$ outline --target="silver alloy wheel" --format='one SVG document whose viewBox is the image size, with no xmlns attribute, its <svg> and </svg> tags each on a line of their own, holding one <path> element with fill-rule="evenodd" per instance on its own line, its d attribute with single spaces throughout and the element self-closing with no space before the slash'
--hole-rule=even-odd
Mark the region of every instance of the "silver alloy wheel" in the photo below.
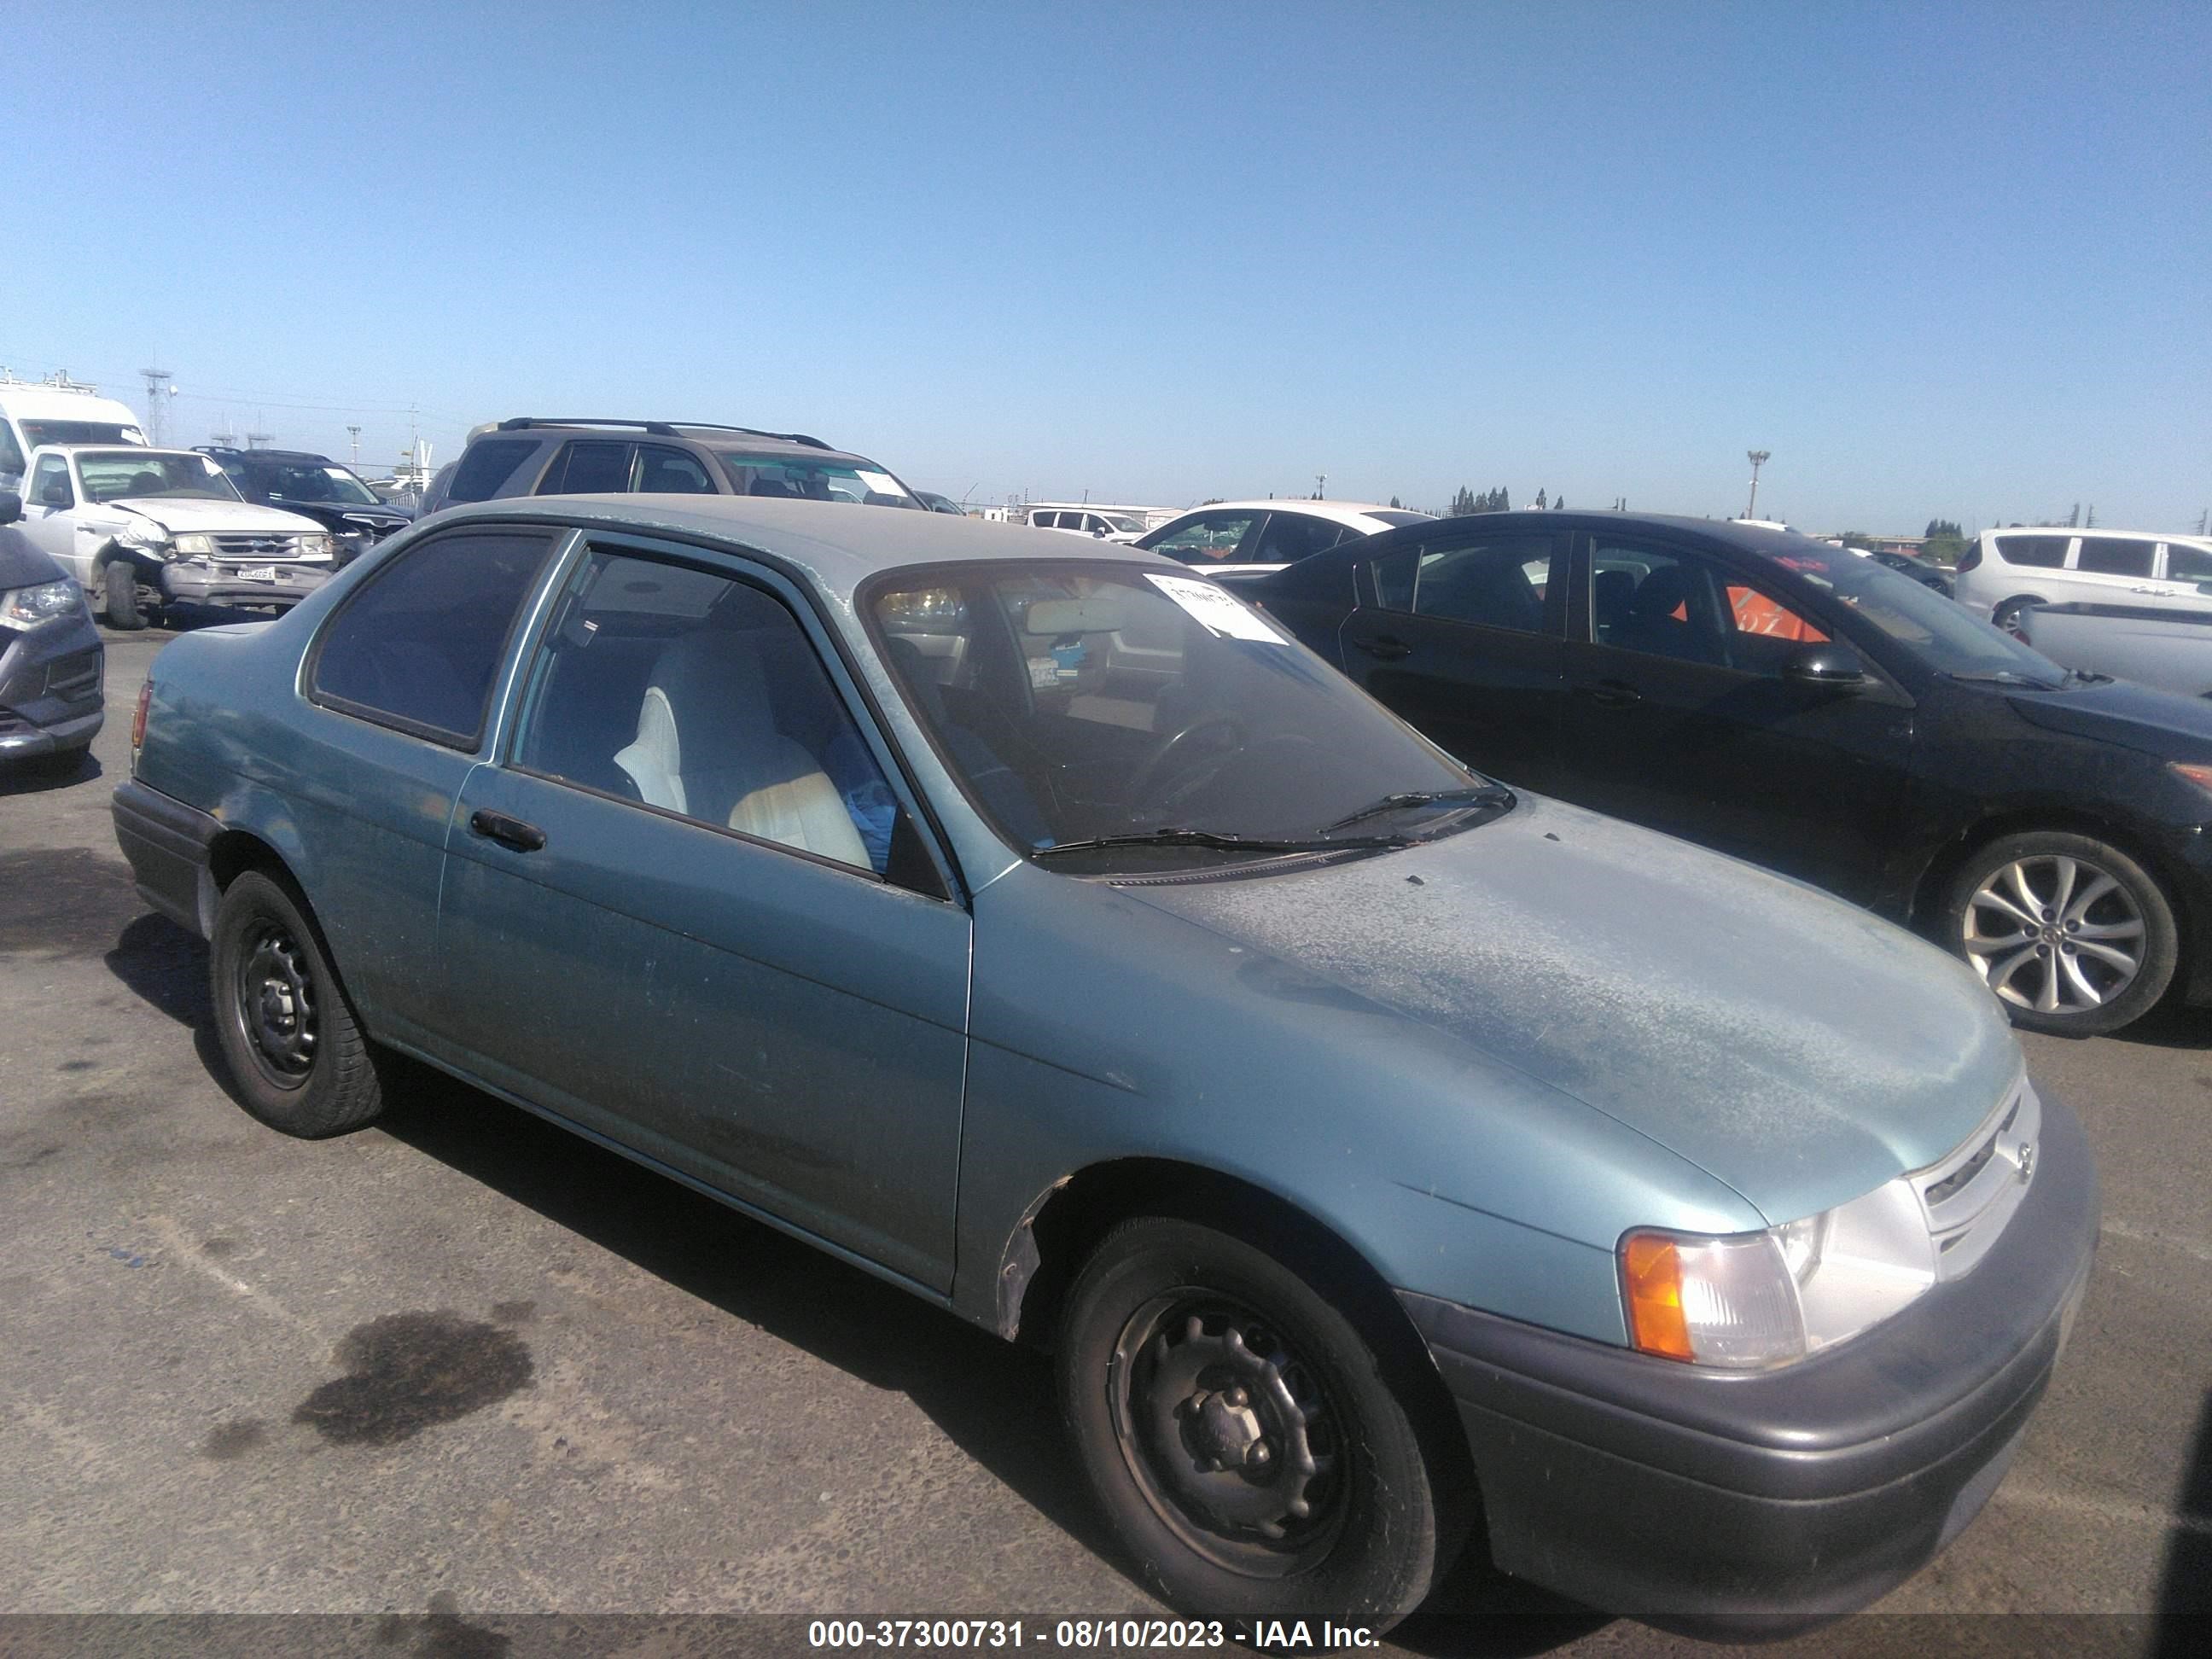
<svg viewBox="0 0 2212 1659">
<path fill-rule="evenodd" d="M 2088 860 L 2057 854 L 2034 854 L 2001 866 L 1978 887 L 1966 908 L 1961 946 L 1992 989 L 2005 1001 L 2045 1014 L 2077 1012 L 2110 1004 L 2135 981 L 2142 962 L 2146 929 L 2142 909 L 2120 878 Z"/>
</svg>

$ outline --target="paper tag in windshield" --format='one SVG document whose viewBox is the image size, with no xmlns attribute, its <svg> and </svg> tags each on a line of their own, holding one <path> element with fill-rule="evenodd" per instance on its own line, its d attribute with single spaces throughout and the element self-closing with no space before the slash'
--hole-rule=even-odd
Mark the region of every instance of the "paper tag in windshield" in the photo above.
<svg viewBox="0 0 2212 1659">
<path fill-rule="evenodd" d="M 905 490 L 890 475 L 879 471 L 860 469 L 856 471 L 856 475 L 870 492 L 898 497 L 905 495 Z"/>
<path fill-rule="evenodd" d="M 1221 636 L 1280 644 L 1288 642 L 1261 617 L 1214 584 L 1199 580 L 1146 572 L 1147 580 L 1206 629 Z"/>
</svg>

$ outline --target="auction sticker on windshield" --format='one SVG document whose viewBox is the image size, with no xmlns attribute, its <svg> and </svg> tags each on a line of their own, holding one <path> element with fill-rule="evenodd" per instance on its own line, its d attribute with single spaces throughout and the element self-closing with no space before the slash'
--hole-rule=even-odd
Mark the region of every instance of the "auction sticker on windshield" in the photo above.
<svg viewBox="0 0 2212 1659">
<path fill-rule="evenodd" d="M 1219 636 L 1282 644 L 1288 642 L 1263 619 L 1218 586 L 1200 580 L 1146 572 L 1146 580 L 1195 620 Z"/>
</svg>

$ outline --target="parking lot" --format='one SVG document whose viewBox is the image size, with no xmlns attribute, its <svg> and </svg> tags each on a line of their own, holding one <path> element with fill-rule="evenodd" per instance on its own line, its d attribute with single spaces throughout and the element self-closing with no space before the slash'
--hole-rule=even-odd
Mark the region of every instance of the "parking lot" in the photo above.
<svg viewBox="0 0 2212 1659">
<path fill-rule="evenodd" d="M 1047 1363 L 507 1106 L 428 1073 L 415 1075 L 378 1127 L 330 1143 L 292 1142 L 255 1124 L 229 1098 L 209 1021 L 205 948 L 136 898 L 108 824 L 108 793 L 127 772 L 130 705 L 163 633 L 108 636 L 108 726 L 76 775 L 0 780 L 0 1300 L 9 1338 L 0 1347 L 0 1605 L 19 1612 L 422 1612 L 487 1624 L 522 1613 L 1102 1614 L 1148 1608 L 1063 1453 Z M 2141 1650 L 2159 1638 L 2147 1614 L 2212 1611 L 2212 1376 L 2204 1335 L 2212 1270 L 2212 1011 L 2161 1015 L 2111 1039 L 2024 1039 L 2039 1085 L 2080 1111 L 2099 1153 L 2105 1202 L 2101 1255 L 2069 1349 L 2014 1468 L 1981 1520 L 1880 1612 L 2136 1616 L 2041 1626 L 2040 1645 Z M 1415 1651 L 1655 1651 L 1680 1639 L 1518 1589 L 1485 1571 L 1479 1551 L 1397 1641 Z M 1875 1625 L 1798 1638 L 1808 1650 L 1863 1649 Z M 2010 1650 L 2029 1626 L 1964 1623 Z"/>
</svg>

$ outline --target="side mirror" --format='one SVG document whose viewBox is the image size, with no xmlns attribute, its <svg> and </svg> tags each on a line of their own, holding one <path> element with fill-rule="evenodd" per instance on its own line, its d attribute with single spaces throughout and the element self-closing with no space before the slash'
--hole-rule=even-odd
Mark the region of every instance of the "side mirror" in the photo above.
<svg viewBox="0 0 2212 1659">
<path fill-rule="evenodd" d="M 0 526 L 18 521 L 22 516 L 22 503 L 21 495 L 12 491 L 0 491 Z"/>
<path fill-rule="evenodd" d="M 2212 597 L 2212 580 L 2198 582 L 2196 586 L 2196 590 L 2199 594 Z"/>
<path fill-rule="evenodd" d="M 38 497 L 39 504 L 46 507 L 64 509 L 73 507 L 73 499 L 67 481 L 57 478 L 50 481 L 41 489 Z"/>
<path fill-rule="evenodd" d="M 1862 685 L 1869 679 L 1863 662 L 1855 652 L 1842 645 L 1831 642 L 1808 645 L 1790 655 L 1782 666 L 1782 678 L 1796 684 L 1841 689 Z"/>
</svg>

